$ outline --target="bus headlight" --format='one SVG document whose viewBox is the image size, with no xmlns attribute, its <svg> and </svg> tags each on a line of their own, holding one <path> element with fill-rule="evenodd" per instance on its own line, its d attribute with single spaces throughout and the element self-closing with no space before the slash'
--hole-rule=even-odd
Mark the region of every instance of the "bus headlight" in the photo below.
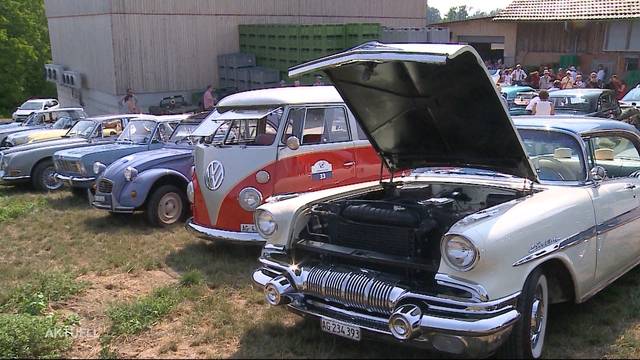
<svg viewBox="0 0 640 360">
<path fill-rule="evenodd" d="M 251 187 L 247 187 L 240 191 L 238 197 L 238 201 L 241 208 L 247 211 L 253 212 L 256 208 L 262 204 L 263 197 L 261 193 L 256 189 Z"/>
</svg>

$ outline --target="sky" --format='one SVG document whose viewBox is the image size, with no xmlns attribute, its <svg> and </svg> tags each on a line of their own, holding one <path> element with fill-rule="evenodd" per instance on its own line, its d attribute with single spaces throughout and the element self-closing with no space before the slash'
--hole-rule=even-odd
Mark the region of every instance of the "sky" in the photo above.
<svg viewBox="0 0 640 360">
<path fill-rule="evenodd" d="M 428 7 L 433 7 L 438 9 L 443 17 L 448 11 L 450 7 L 458 6 L 463 5 L 467 5 L 467 8 L 471 7 L 473 9 L 468 13 L 472 14 L 478 11 L 483 11 L 488 12 L 497 8 L 503 8 L 507 6 L 513 0 L 427 0 Z"/>
</svg>

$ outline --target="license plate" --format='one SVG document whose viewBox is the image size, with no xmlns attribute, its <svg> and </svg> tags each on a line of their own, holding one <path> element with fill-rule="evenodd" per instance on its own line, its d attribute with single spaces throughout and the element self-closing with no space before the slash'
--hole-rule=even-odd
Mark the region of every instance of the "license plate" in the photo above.
<svg viewBox="0 0 640 360">
<path fill-rule="evenodd" d="M 360 327 L 355 326 L 332 320 L 323 318 L 321 320 L 321 330 L 329 333 L 347 338 L 356 341 L 360 341 L 361 337 L 361 331 Z"/>
<path fill-rule="evenodd" d="M 257 232 L 256 226 L 253 224 L 241 224 L 241 232 L 249 232 L 253 233 Z"/>
<path fill-rule="evenodd" d="M 99 202 L 105 202 L 106 199 L 105 196 L 100 195 L 96 195 L 94 198 L 94 201 Z"/>
</svg>

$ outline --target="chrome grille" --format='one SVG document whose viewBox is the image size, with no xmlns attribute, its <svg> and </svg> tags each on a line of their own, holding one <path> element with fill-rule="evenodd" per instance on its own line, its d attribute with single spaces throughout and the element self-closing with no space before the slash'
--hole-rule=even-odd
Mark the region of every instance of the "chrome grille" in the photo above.
<svg viewBox="0 0 640 360">
<path fill-rule="evenodd" d="M 98 193 L 108 194 L 112 194 L 113 184 L 110 180 L 102 179 L 98 182 L 97 189 Z"/>
<path fill-rule="evenodd" d="M 68 173 L 80 174 L 81 172 L 81 167 L 79 161 L 73 160 L 56 159 L 56 168 L 59 172 Z"/>
<path fill-rule="evenodd" d="M 303 285 L 305 294 L 321 298 L 327 301 L 339 303 L 347 307 L 388 315 L 394 310 L 395 300 L 407 290 L 396 286 L 396 282 L 380 278 L 378 274 L 336 268 L 327 266 L 317 266 L 309 270 Z"/>
</svg>

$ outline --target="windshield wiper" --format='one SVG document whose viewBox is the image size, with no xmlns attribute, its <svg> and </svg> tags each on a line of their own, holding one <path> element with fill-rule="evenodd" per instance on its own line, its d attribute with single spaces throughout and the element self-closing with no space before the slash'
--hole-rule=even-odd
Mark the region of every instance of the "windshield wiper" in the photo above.
<svg viewBox="0 0 640 360">
<path fill-rule="evenodd" d="M 122 139 L 117 141 L 119 143 L 131 144 L 134 144 L 133 140 L 127 139 Z"/>
</svg>

